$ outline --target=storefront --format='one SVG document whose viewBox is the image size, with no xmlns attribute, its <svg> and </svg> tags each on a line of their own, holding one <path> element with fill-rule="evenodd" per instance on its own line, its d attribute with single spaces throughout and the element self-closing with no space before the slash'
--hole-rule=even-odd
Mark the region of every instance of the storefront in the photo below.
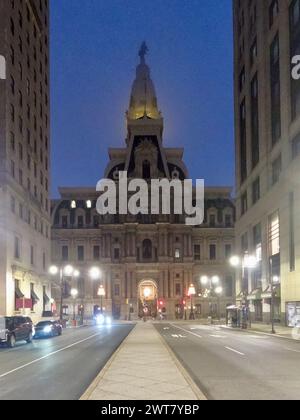
<svg viewBox="0 0 300 420">
<path fill-rule="evenodd" d="M 300 302 L 288 302 L 286 305 L 286 314 L 287 320 L 286 320 L 288 328 L 289 327 L 300 327 Z"/>
</svg>

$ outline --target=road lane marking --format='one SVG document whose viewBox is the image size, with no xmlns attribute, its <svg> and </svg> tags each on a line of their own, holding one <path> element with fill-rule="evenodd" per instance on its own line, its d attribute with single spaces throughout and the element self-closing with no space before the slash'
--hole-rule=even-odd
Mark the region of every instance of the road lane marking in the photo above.
<svg viewBox="0 0 300 420">
<path fill-rule="evenodd" d="M 102 333 L 97 333 L 77 342 L 74 343 L 56 351 L 49 353 L 48 354 L 44 356 L 27 363 L 12 370 L 4 373 L 0 375 L 0 379 L 1 379 L 9 375 L 25 368 L 41 361 L 61 352 L 69 349 L 77 345 L 87 341 L 95 337 L 100 335 Z"/>
<path fill-rule="evenodd" d="M 245 354 L 238 351 L 230 347 L 225 347 L 226 349 L 242 356 L 245 356 Z"/>
<path fill-rule="evenodd" d="M 202 336 L 200 336 L 200 335 L 185 329 L 180 327 L 173 324 L 169 324 L 171 325 L 175 328 L 179 329 L 185 332 L 195 336 L 199 338 L 202 338 Z"/>
<path fill-rule="evenodd" d="M 210 335 L 210 337 L 217 338 L 226 338 L 226 336 L 216 335 Z"/>
<path fill-rule="evenodd" d="M 299 350 L 289 349 L 291 348 L 286 348 L 286 350 L 297 353 L 300 353 L 300 351 Z"/>
</svg>

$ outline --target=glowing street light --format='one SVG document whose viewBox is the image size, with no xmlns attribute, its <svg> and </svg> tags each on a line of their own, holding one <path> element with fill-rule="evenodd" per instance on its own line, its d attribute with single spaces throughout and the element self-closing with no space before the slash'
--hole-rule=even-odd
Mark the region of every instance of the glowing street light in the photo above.
<svg viewBox="0 0 300 420">
<path fill-rule="evenodd" d="M 233 267 L 238 267 L 241 263 L 240 257 L 238 256 L 232 256 L 229 261 L 230 265 Z"/>
<path fill-rule="evenodd" d="M 97 267 L 93 267 L 89 270 L 89 274 L 92 280 L 99 280 L 101 277 L 101 270 Z"/>
<path fill-rule="evenodd" d="M 75 311 L 75 307 L 76 299 L 78 295 L 78 290 L 74 288 L 72 288 L 70 292 L 71 295 L 73 299 L 73 321 L 75 321 L 76 317 Z"/>
<path fill-rule="evenodd" d="M 98 288 L 98 293 L 97 293 L 100 298 L 100 309 L 102 315 L 103 312 L 103 298 L 105 295 L 105 290 L 103 286 L 104 285 L 100 285 L 99 290 Z"/>
<path fill-rule="evenodd" d="M 191 284 L 188 290 L 188 295 L 191 299 L 191 310 L 189 319 L 191 320 L 195 320 L 195 317 L 193 303 L 193 296 L 197 295 L 196 294 L 196 290 L 194 284 Z"/>
</svg>

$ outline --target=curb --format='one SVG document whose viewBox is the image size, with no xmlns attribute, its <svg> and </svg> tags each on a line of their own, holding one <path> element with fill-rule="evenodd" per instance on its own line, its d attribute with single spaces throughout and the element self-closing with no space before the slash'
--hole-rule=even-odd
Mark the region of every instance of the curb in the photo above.
<svg viewBox="0 0 300 420">
<path fill-rule="evenodd" d="M 94 380 L 87 389 L 84 393 L 79 399 L 81 401 L 87 401 L 91 395 L 97 387 L 100 381 L 104 376 L 107 371 L 110 367 L 112 363 L 127 341 L 135 329 L 136 328 L 135 326 L 132 330 L 124 340 L 106 363 L 100 372 L 95 378 Z"/>
<path fill-rule="evenodd" d="M 196 395 L 197 400 L 202 401 L 206 401 L 208 400 L 204 394 L 196 384 L 189 373 L 188 372 L 183 366 L 180 362 L 173 350 L 170 348 L 163 338 L 154 327 L 155 331 L 163 345 L 166 349 L 170 355 L 176 366 L 185 379 L 195 395 Z"/>
<path fill-rule="evenodd" d="M 248 334 L 257 333 L 255 334 L 265 335 L 271 337 L 287 340 L 294 342 L 299 342 L 300 345 L 300 340 L 297 340 L 292 337 L 286 337 L 282 335 L 278 334 L 273 334 L 257 330 L 253 329 L 248 330 L 236 329 L 228 328 L 224 326 L 221 326 L 221 328 L 226 330 L 237 331 Z"/>
<path fill-rule="evenodd" d="M 183 376 L 187 383 L 190 387 L 198 400 L 202 401 L 206 401 L 207 399 L 196 384 L 185 368 L 181 364 L 174 353 L 165 342 L 153 325 L 153 329 L 158 336 L 161 342 L 168 352 L 171 358 L 174 362 L 179 371 Z M 106 373 L 115 359 L 126 343 L 129 339 L 131 335 L 135 331 L 136 325 L 114 353 L 107 362 L 91 384 L 84 393 L 79 399 L 81 401 L 87 401 L 97 387 L 99 383 Z"/>
</svg>

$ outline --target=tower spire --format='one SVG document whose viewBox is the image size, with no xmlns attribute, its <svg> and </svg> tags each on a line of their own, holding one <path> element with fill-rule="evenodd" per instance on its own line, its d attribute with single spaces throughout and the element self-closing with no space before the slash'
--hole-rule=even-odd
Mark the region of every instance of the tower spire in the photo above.
<svg viewBox="0 0 300 420">
<path fill-rule="evenodd" d="M 145 57 L 149 51 L 149 49 L 145 41 L 144 41 L 141 46 L 139 51 L 139 55 L 141 60 L 141 64 L 145 64 Z"/>
<path fill-rule="evenodd" d="M 149 49 L 145 41 L 141 45 L 140 49 L 138 54 L 140 58 L 140 62 L 137 67 L 136 72 L 136 77 L 132 87 L 131 93 L 130 102 L 128 113 L 128 117 L 131 119 L 149 118 L 150 119 L 160 119 L 161 115 L 158 109 L 157 100 L 155 89 L 154 85 L 151 79 L 149 66 L 146 63 L 145 57 L 149 51 Z"/>
</svg>

